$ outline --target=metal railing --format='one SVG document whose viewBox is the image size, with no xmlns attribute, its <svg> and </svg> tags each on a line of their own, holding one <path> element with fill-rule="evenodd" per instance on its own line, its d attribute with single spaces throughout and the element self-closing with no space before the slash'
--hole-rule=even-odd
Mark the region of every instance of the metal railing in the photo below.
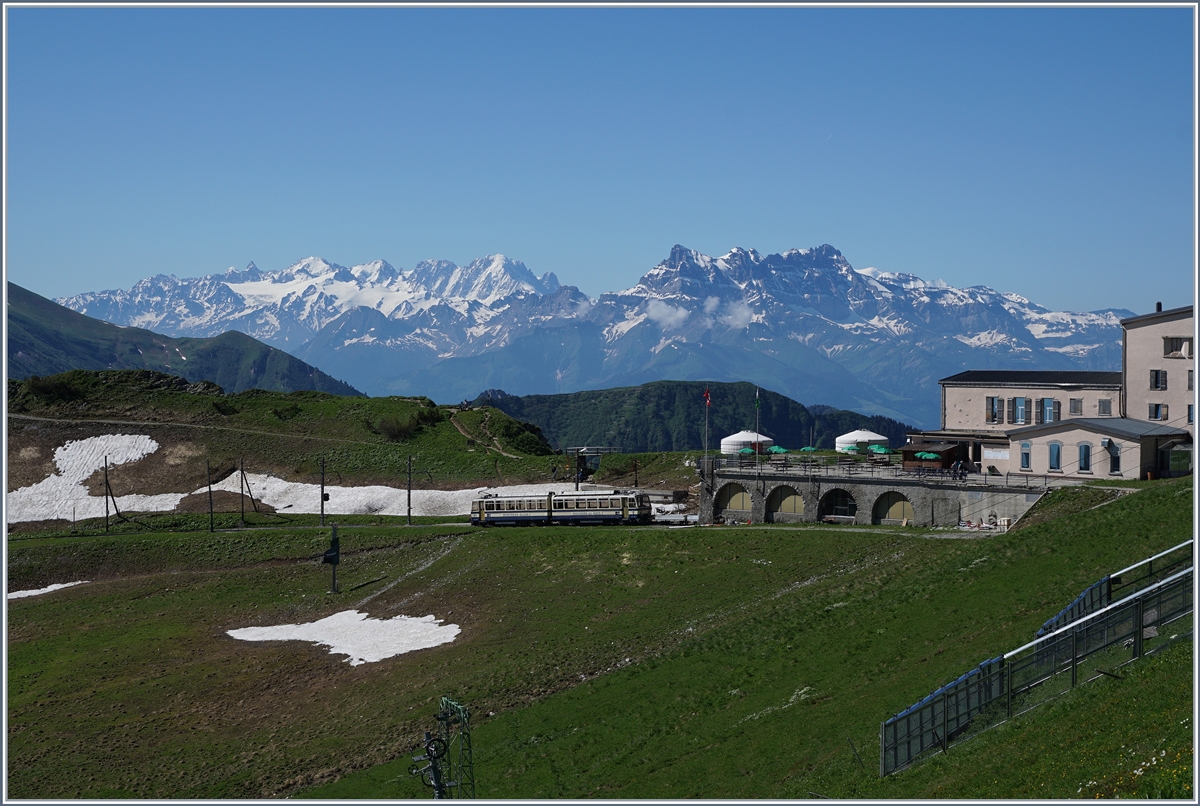
<svg viewBox="0 0 1200 806">
<path fill-rule="evenodd" d="M 1112 670 L 1163 648 L 1175 640 L 1192 636 L 1193 570 L 1190 566 L 1114 603 L 1101 608 L 1000 657 L 988 660 L 880 725 L 880 776 L 885 776 L 948 748 L 1051 700 L 1079 684 L 1103 675 L 1114 676 Z M 1164 628 L 1173 625 L 1173 633 L 1168 637 Z"/>
<path fill-rule="evenodd" d="M 1038 637 L 1056 630 L 1106 606 L 1114 601 L 1122 599 L 1149 585 L 1171 575 L 1193 563 L 1193 540 L 1190 539 L 1176 546 L 1103 578 L 1081 593 L 1071 604 L 1043 624 L 1037 633 Z"/>
<path fill-rule="evenodd" d="M 895 479 L 960 486 L 1007 487 L 1042 490 L 1054 487 L 1079 485 L 1088 480 L 1057 475 L 1038 475 L 1027 473 L 986 474 L 956 471 L 946 468 L 926 468 L 906 469 L 898 464 L 863 462 L 848 462 L 826 463 L 819 461 L 765 461 L 757 463 L 752 459 L 719 458 L 714 462 L 716 470 L 790 475 L 799 477 Z"/>
</svg>

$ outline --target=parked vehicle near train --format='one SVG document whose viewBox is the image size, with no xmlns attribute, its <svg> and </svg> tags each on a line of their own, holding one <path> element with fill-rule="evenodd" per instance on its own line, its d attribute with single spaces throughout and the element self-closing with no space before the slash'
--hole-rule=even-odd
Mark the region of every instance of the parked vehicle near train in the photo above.
<svg viewBox="0 0 1200 806">
<path fill-rule="evenodd" d="M 574 525 L 599 524 L 647 524 L 653 522 L 653 511 L 648 494 L 637 492 L 614 490 L 610 491 L 587 491 L 518 496 L 485 495 L 472 502 L 470 520 L 473 525 L 542 525 L 551 524 Z"/>
</svg>

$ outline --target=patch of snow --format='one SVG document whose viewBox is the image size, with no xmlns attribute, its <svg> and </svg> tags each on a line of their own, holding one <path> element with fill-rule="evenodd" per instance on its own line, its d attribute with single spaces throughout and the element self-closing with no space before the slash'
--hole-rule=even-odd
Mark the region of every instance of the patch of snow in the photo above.
<svg viewBox="0 0 1200 806">
<path fill-rule="evenodd" d="M 953 336 L 955 339 L 971 347 L 986 347 L 1009 342 L 1011 340 L 1009 336 L 999 331 L 993 330 L 984 331 L 969 337 L 958 335 Z"/>
<path fill-rule="evenodd" d="M 82 580 L 74 582 L 53 584 L 40 589 L 30 590 L 16 591 L 8 593 L 6 597 L 8 600 L 29 597 L 39 595 L 61 589 L 83 584 L 87 584 L 88 580 Z"/>
<path fill-rule="evenodd" d="M 455 624 L 442 625 L 432 614 L 421 618 L 399 616 L 389 619 L 373 619 L 355 609 L 338 613 L 315 622 L 235 629 L 226 632 L 237 640 L 258 641 L 300 640 L 330 648 L 330 654 L 345 654 L 351 666 L 383 660 L 394 656 L 451 642 L 460 634 L 461 628 Z"/>
<path fill-rule="evenodd" d="M 6 515 L 8 523 L 56 519 L 66 520 L 99 517 L 105 513 L 104 496 L 91 496 L 83 483 L 94 473 L 102 469 L 106 456 L 110 467 L 135 461 L 157 450 L 159 446 L 150 436 L 114 434 L 67 442 L 55 451 L 54 460 L 58 472 L 35 484 L 8 493 L 6 497 Z M 173 509 L 185 495 L 172 493 L 159 495 L 129 495 L 116 497 L 117 509 L 135 511 L 168 511 Z"/>
</svg>

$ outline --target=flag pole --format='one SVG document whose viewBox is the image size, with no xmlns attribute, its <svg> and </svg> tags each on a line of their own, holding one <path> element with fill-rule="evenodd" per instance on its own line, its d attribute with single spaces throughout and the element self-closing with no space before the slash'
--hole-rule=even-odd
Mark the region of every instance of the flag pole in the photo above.
<svg viewBox="0 0 1200 806">
<path fill-rule="evenodd" d="M 755 442 L 756 466 L 756 479 L 760 477 L 761 459 L 761 443 L 760 422 L 759 409 L 760 403 L 758 387 L 756 385 L 755 403 L 756 419 Z"/>
</svg>

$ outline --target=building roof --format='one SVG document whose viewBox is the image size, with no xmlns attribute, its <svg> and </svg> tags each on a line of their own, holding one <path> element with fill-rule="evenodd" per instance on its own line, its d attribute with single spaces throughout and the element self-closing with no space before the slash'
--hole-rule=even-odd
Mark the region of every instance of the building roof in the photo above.
<svg viewBox="0 0 1200 806">
<path fill-rule="evenodd" d="M 1119 371 L 1041 370 L 968 370 L 939 380 L 941 385 L 1030 387 L 1034 386 L 1057 387 L 1105 387 L 1120 388 L 1123 374 Z"/>
<path fill-rule="evenodd" d="M 1097 433 L 1102 436 L 1114 436 L 1130 439 L 1139 439 L 1150 436 L 1161 436 L 1168 437 L 1190 436 L 1187 428 L 1153 421 L 1111 417 L 1109 418 L 1072 418 L 1014 429 L 1005 432 L 1010 439 L 1055 430 L 1063 427 L 1072 428 L 1080 428 Z"/>
<path fill-rule="evenodd" d="M 1136 316 L 1121 320 L 1120 324 L 1124 327 L 1131 325 L 1139 326 L 1143 324 L 1148 324 L 1157 319 L 1165 319 L 1178 318 L 1191 315 L 1193 306 L 1189 305 L 1167 310 L 1157 311 L 1146 314 Z"/>
</svg>

